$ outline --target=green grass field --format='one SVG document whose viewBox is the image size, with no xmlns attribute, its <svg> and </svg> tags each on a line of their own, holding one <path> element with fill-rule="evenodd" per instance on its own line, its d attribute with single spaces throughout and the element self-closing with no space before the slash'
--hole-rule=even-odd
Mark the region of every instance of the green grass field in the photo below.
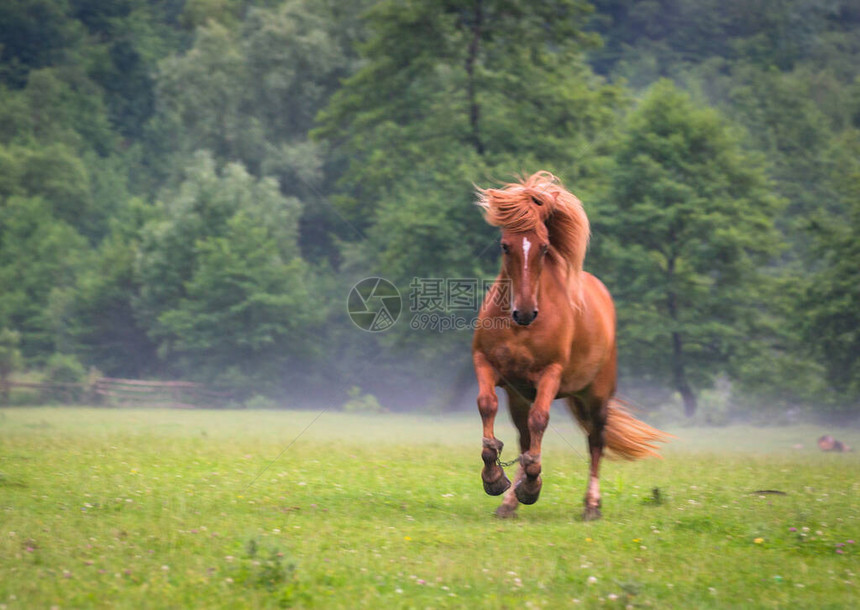
<svg viewBox="0 0 860 610">
<path fill-rule="evenodd" d="M 544 489 L 537 505 L 520 508 L 519 519 L 500 521 L 491 516 L 500 499 L 484 495 L 480 480 L 480 421 L 478 415 L 441 417 L 394 415 L 367 416 L 310 412 L 119 410 L 72 408 L 0 409 L 0 608 L 173 607 L 268 607 L 371 608 L 632 607 L 685 608 L 725 607 L 842 608 L 857 607 L 860 553 L 860 535 L 860 454 L 821 454 L 814 442 L 825 431 L 814 427 L 674 429 L 679 438 L 666 448 L 664 460 L 606 463 L 603 472 L 603 521 L 585 523 L 579 519 L 587 472 L 582 435 L 562 410 L 555 411 L 544 445 Z M 503 415 L 496 434 L 507 443 L 506 459 L 515 457 L 515 434 Z M 858 431 L 839 430 L 836 436 L 854 446 L 860 445 Z M 749 493 L 764 489 L 784 491 L 787 495 Z M 661 504 L 651 501 L 654 487 L 660 489 Z"/>
</svg>

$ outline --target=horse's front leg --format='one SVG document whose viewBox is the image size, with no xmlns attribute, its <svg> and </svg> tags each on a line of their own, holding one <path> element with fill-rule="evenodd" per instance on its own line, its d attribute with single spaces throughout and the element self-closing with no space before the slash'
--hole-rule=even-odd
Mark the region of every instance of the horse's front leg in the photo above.
<svg viewBox="0 0 860 610">
<path fill-rule="evenodd" d="M 542 438 L 549 422 L 549 415 L 551 404 L 557 394 L 560 384 L 562 369 L 561 365 L 550 365 L 542 374 L 537 385 L 537 394 L 528 416 L 528 427 L 530 439 L 529 449 L 521 455 L 521 460 L 524 476 L 519 480 L 515 489 L 516 496 L 519 502 L 528 505 L 535 503 L 538 499 L 542 484 L 541 475 L 541 452 Z"/>
<path fill-rule="evenodd" d="M 495 370 L 483 354 L 476 352 L 473 357 L 474 364 L 479 386 L 479 394 L 477 400 L 478 409 L 482 418 L 483 426 L 483 441 L 482 458 L 484 465 L 481 475 L 484 489 L 487 494 L 497 496 L 505 492 L 512 485 L 498 462 L 503 446 L 503 442 L 495 438 L 494 431 L 494 422 L 498 409 L 498 398 L 496 394 L 495 387 L 498 381 L 498 376 Z"/>
<path fill-rule="evenodd" d="M 528 399 L 515 389 L 507 385 L 506 390 L 511 417 L 519 433 L 520 454 L 527 452 L 530 446 L 530 436 L 528 426 L 530 403 Z M 515 516 L 519 501 L 516 496 L 516 489 L 520 480 L 524 477 L 524 469 L 520 462 L 515 476 L 513 488 L 508 490 L 504 497 L 503 501 L 494 514 L 501 518 L 507 518 Z"/>
</svg>

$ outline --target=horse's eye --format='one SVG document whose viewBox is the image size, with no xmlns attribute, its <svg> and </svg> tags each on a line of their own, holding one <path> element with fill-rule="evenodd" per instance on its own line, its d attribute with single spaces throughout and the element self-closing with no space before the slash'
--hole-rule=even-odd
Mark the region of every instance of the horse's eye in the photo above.
<svg viewBox="0 0 860 610">
<path fill-rule="evenodd" d="M 544 244 L 540 246 L 541 255 L 546 255 L 548 251 L 549 247 L 549 245 L 548 244 Z"/>
<path fill-rule="evenodd" d="M 510 249 L 510 248 L 509 244 L 505 243 L 501 243 L 501 248 L 504 254 L 505 253 L 509 253 Z"/>
</svg>

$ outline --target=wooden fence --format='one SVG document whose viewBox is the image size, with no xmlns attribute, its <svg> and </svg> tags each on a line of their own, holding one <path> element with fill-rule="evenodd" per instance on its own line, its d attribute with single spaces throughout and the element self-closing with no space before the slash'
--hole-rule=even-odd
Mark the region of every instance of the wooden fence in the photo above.
<svg viewBox="0 0 860 610">
<path fill-rule="evenodd" d="M 225 406 L 234 401 L 234 397 L 231 393 L 213 391 L 198 383 L 182 381 L 155 382 L 115 378 L 99 378 L 95 384 L 95 392 L 99 395 L 105 397 L 111 402 L 115 402 L 121 405 L 134 405 L 167 406 L 173 408 L 194 408 L 204 406 Z"/>
<path fill-rule="evenodd" d="M 232 393 L 213 391 L 202 384 L 184 381 L 147 381 L 104 377 L 96 380 L 91 385 L 79 383 L 38 383 L 10 382 L 5 390 L 13 390 L 17 388 L 28 390 L 35 390 L 40 401 L 54 401 L 67 404 L 98 403 L 123 407 L 128 406 L 159 406 L 173 408 L 186 408 L 244 406 Z"/>
<path fill-rule="evenodd" d="M 0 389 L 0 394 L 4 402 L 8 403 L 9 395 L 11 391 L 17 388 L 28 390 L 33 390 L 36 396 L 42 401 L 54 401 L 67 404 L 71 404 L 80 403 L 86 396 L 88 389 L 85 384 L 77 383 L 42 383 L 16 382 L 12 381 L 5 384 Z"/>
</svg>

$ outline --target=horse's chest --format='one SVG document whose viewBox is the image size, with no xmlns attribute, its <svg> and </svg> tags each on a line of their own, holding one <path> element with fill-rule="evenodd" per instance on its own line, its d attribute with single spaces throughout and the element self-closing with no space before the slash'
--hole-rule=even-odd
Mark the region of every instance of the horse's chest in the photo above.
<svg viewBox="0 0 860 610">
<path fill-rule="evenodd" d="M 535 384 L 542 365 L 528 347 L 520 345 L 499 345 L 494 348 L 488 356 L 490 361 L 506 383 L 515 384 Z"/>
</svg>

